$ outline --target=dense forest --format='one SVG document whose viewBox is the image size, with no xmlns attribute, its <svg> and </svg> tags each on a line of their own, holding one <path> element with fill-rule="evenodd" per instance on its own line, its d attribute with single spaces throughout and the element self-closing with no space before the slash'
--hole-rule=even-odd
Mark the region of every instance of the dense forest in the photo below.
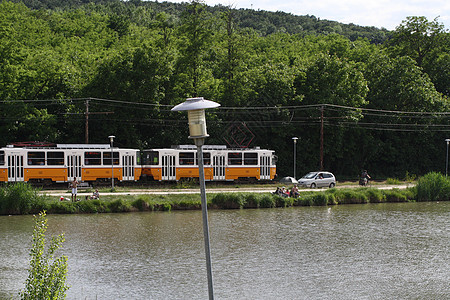
<svg viewBox="0 0 450 300">
<path fill-rule="evenodd" d="M 169 111 L 172 107 L 190 97 L 200 96 L 220 103 L 222 107 L 207 111 L 209 137 L 206 143 L 269 148 L 277 151 L 279 176 L 293 175 L 293 137 L 297 137 L 297 175 L 322 167 L 342 178 L 355 178 L 362 168 L 368 169 L 374 178 L 420 175 L 430 171 L 445 171 L 445 138 L 450 138 L 450 34 L 437 19 L 431 20 L 418 16 L 407 17 L 394 31 L 321 20 L 314 16 L 296 16 L 281 12 L 276 13 L 218 6 L 210 7 L 197 0 L 181 4 L 137 0 L 127 1 L 46 0 L 0 1 L 0 145 L 21 141 L 44 141 L 62 143 L 108 143 L 108 135 L 116 135 L 115 146 L 149 148 L 192 143 L 188 138 L 186 114 Z"/>
</svg>

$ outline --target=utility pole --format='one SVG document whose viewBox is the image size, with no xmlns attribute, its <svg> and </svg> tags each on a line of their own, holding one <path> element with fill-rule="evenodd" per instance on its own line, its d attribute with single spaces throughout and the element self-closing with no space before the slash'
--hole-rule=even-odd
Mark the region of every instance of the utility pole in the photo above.
<svg viewBox="0 0 450 300">
<path fill-rule="evenodd" d="M 323 156 L 324 144 L 323 146 L 324 140 L 323 134 L 324 132 L 324 108 L 325 107 L 321 106 L 321 120 L 320 137 L 320 171 L 324 170 L 323 169 Z"/>
<path fill-rule="evenodd" d="M 89 111 L 89 100 L 86 100 L 85 103 L 86 107 L 85 118 L 85 144 L 88 144 L 89 142 L 89 131 L 88 127 Z"/>
<path fill-rule="evenodd" d="M 85 115 L 85 143 L 88 144 L 89 142 L 89 115 L 92 114 L 111 114 L 115 112 L 89 112 L 89 101 L 91 98 L 85 100 L 85 108 L 86 106 Z"/>
</svg>

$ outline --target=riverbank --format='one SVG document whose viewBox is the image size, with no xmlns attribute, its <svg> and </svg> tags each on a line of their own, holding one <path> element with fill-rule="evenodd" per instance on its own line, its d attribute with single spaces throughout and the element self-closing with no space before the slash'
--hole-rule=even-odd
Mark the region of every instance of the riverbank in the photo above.
<svg viewBox="0 0 450 300">
<path fill-rule="evenodd" d="M 69 197 L 59 196 L 46 194 L 42 195 L 36 194 L 33 201 L 25 205 L 24 203 L 7 207 L 2 206 L 2 214 L 34 214 L 44 210 L 49 214 L 107 213 L 143 211 L 201 210 L 201 200 L 197 189 L 196 193 L 172 193 L 168 194 L 134 193 L 130 192 L 117 194 L 113 193 L 101 194 L 100 199 L 91 200 L 84 195 L 78 195 L 79 201 L 72 202 Z M 402 202 L 415 201 L 413 188 L 402 189 L 382 190 L 374 188 L 345 188 L 343 189 L 333 189 L 310 191 L 301 191 L 299 197 L 295 198 L 274 195 L 268 191 L 258 193 L 241 191 L 237 192 L 218 192 L 208 194 L 208 209 L 230 209 L 267 208 L 301 206 L 306 206 L 373 203 L 390 202 Z"/>
<path fill-rule="evenodd" d="M 349 187 L 318 190 L 301 190 L 298 198 L 284 197 L 272 194 L 274 187 L 242 188 L 236 187 L 228 190 L 220 189 L 208 190 L 208 209 L 226 209 L 267 208 L 301 206 L 322 206 L 331 205 L 423 201 L 450 201 L 450 180 L 439 173 L 429 173 L 418 180 L 417 185 L 410 187 L 401 185 L 402 188 L 387 188 L 383 186 L 371 187 Z M 198 189 L 175 191 L 162 190 L 158 192 L 141 191 L 126 191 L 110 193 L 100 192 L 100 199 L 92 200 L 88 199 L 91 192 L 82 193 L 78 195 L 79 201 L 72 202 L 68 194 L 59 195 L 60 191 L 40 191 L 25 183 L 12 184 L 0 187 L 0 215 L 21 214 L 34 214 L 44 210 L 49 214 L 100 213 L 110 213 L 140 211 L 201 210 L 201 201 Z"/>
</svg>

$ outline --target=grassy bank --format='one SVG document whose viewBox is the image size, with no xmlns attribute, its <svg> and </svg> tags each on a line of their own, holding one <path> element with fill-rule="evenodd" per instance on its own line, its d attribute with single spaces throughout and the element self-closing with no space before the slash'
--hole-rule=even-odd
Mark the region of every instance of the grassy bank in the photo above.
<svg viewBox="0 0 450 300">
<path fill-rule="evenodd" d="M 288 207 L 293 206 L 319 206 L 347 204 L 381 203 L 419 201 L 450 201 L 450 180 L 439 173 L 429 173 L 419 179 L 417 184 L 414 188 L 383 190 L 372 188 L 344 188 L 302 192 L 298 198 L 286 198 L 268 193 L 219 193 L 208 196 L 208 208 L 213 209 L 234 209 Z M 100 200 L 84 200 L 76 202 L 60 201 L 54 197 L 42 196 L 39 191 L 24 183 L 0 186 L 0 214 L 4 215 L 15 214 L 35 214 L 44 210 L 48 213 L 70 214 L 77 213 L 110 213 L 140 211 L 196 210 L 201 208 L 200 194 L 140 195 L 114 195 L 102 196 Z"/>
</svg>

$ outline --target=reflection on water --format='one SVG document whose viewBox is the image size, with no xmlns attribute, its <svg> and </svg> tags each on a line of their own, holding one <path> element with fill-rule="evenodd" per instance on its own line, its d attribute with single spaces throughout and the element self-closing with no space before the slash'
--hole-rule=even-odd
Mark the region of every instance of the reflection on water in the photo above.
<svg viewBox="0 0 450 300">
<path fill-rule="evenodd" d="M 276 209 L 209 211 L 214 289 L 216 299 L 449 299 L 450 263 L 449 256 L 450 226 L 450 203 L 429 203 L 376 204 Z M 67 299 L 206 299 L 208 294 L 201 215 L 201 211 L 176 211 L 170 212 L 82 215 L 49 215 L 49 236 L 65 232 L 66 239 L 63 252 L 69 259 L 68 283 L 70 287 Z M 16 296 L 26 280 L 33 223 L 33 216 L 0 216 L 0 299 Z"/>
</svg>

